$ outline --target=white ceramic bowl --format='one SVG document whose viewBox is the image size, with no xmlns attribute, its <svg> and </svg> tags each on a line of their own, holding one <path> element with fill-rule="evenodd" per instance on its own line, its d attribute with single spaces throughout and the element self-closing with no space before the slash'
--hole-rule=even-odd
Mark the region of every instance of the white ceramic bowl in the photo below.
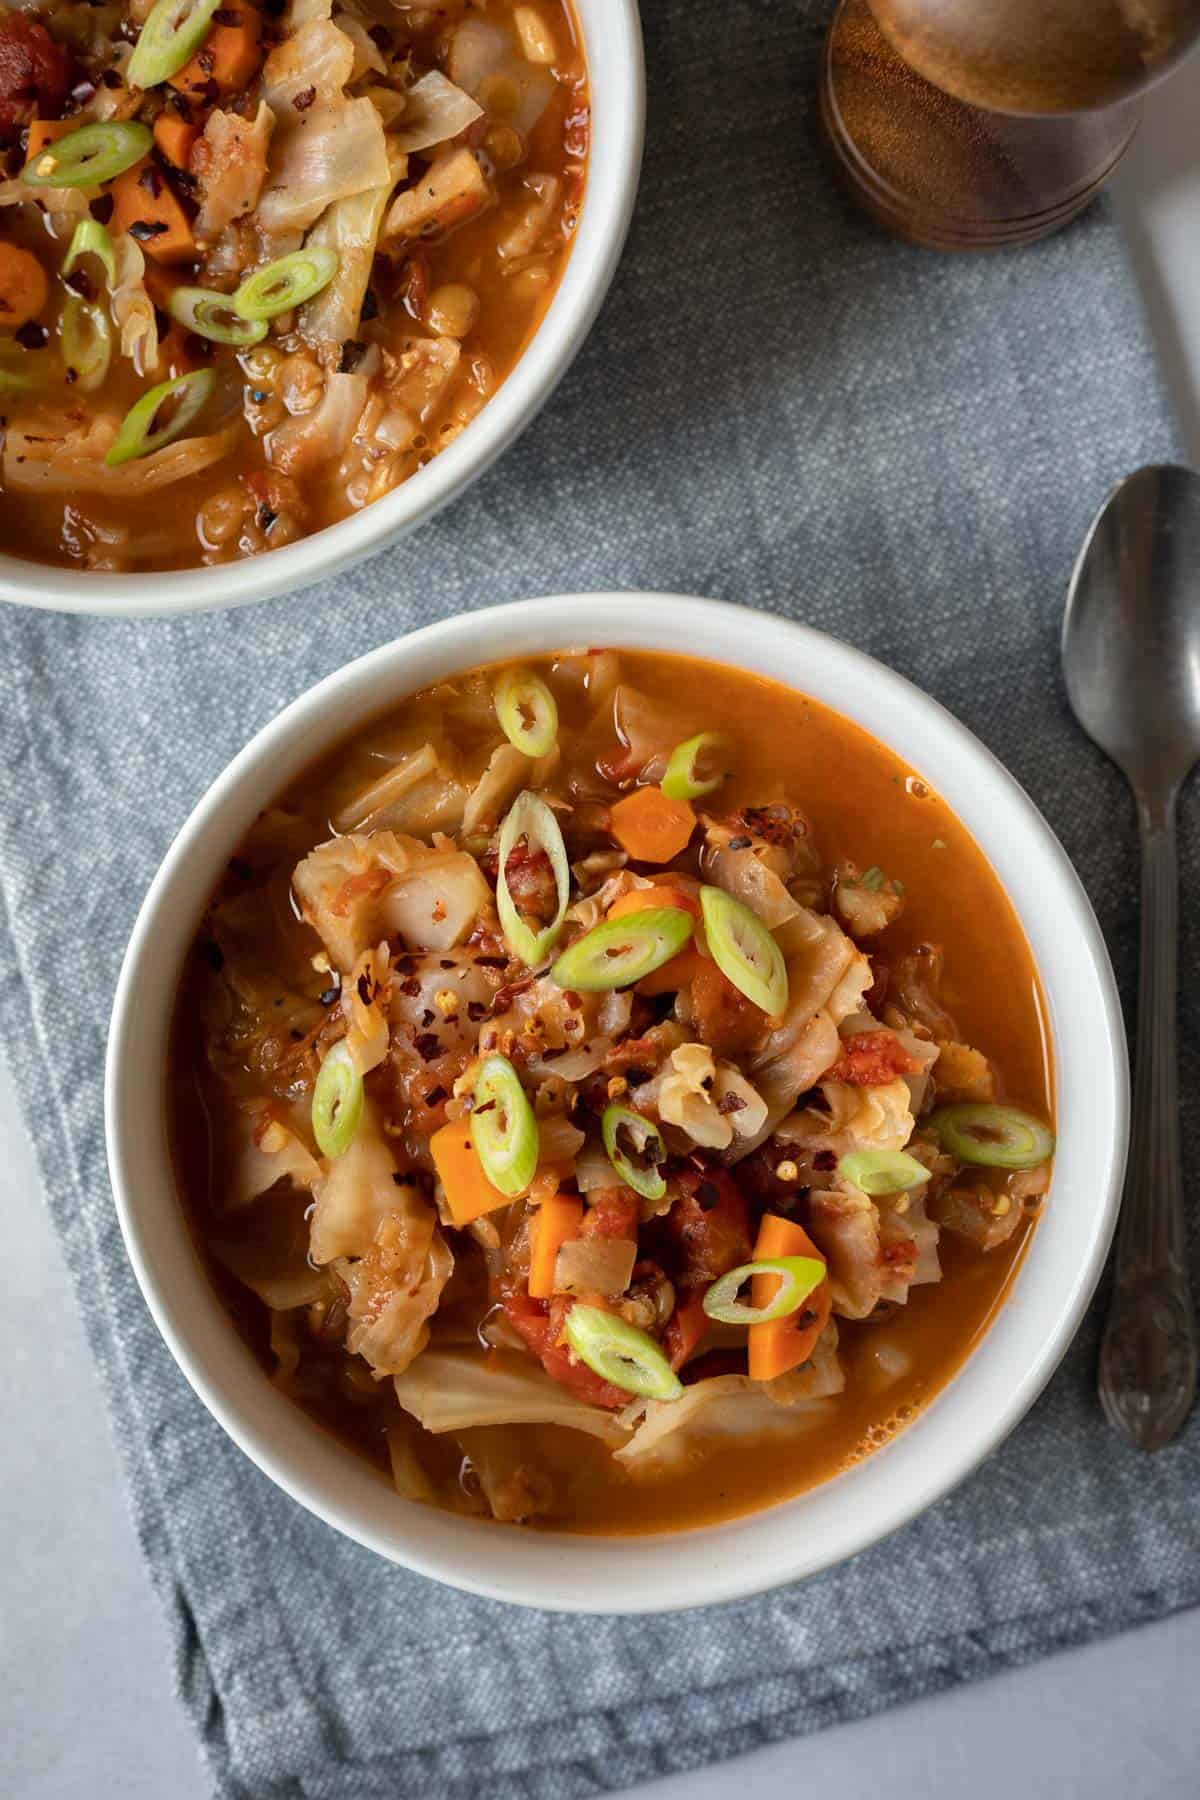
<svg viewBox="0 0 1200 1800">
<path fill-rule="evenodd" d="M 125 574 L 95 573 L 53 567 L 0 553 L 0 598 L 46 609 L 120 616 L 170 614 L 226 607 L 297 590 L 386 547 L 464 491 L 513 441 L 546 402 L 583 343 L 615 274 L 635 202 L 644 131 L 645 83 L 637 0 L 573 0 L 584 41 L 591 93 L 591 149 L 587 185 L 575 241 L 561 281 L 539 329 L 499 391 L 465 431 L 423 469 L 384 498 L 339 523 L 277 551 L 211 568 Z"/>
<path fill-rule="evenodd" d="M 1121 1017 L 1106 951 L 1089 903 L 1062 849 L 1028 798 L 990 754 L 941 707 L 906 681 L 843 643 L 777 618 L 710 601 L 644 594 L 550 597 L 456 617 L 379 649 L 318 684 L 259 733 L 207 792 L 172 846 L 139 914 L 121 974 L 110 1032 L 106 1100 L 110 1170 L 129 1255 L 160 1330 L 198 1395 L 248 1456 L 292 1496 L 334 1526 L 396 1562 L 463 1588 L 505 1600 L 565 1610 L 652 1611 L 727 1600 L 810 1574 L 892 1531 L 957 1483 L 1009 1432 L 1033 1402 L 1067 1348 L 1099 1276 L 1114 1224 L 1126 1146 L 1129 1083 Z M 973 833 L 1001 880 L 1025 928 L 1044 988 L 1055 1053 L 1059 1144 L 1052 1195 L 1004 1307 L 960 1373 L 906 1431 L 873 1456 L 815 1491 L 732 1523 L 666 1536 L 603 1539 L 502 1529 L 400 1500 L 379 1475 L 334 1442 L 270 1384 L 234 1330 L 205 1277 L 175 1193 L 164 1122 L 164 1066 L 170 1013 L 182 959 L 219 872 L 256 815 L 294 776 L 341 737 L 349 720 L 369 718 L 417 688 L 475 665 L 482 647 L 495 659 L 596 642 L 654 650 L 678 649 L 789 683 L 861 723 L 928 778 Z"/>
</svg>

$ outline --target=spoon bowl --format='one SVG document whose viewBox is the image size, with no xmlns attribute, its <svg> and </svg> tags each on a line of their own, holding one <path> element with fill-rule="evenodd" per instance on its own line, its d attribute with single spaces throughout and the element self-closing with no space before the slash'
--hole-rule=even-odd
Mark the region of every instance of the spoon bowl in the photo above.
<svg viewBox="0 0 1200 1800">
<path fill-rule="evenodd" d="M 1184 466 L 1160 465 L 1138 469 L 1114 490 L 1094 520 L 1077 560 L 1070 588 L 1063 637 L 1063 671 L 1073 711 L 1090 737 L 1126 775 L 1140 800 L 1174 792 L 1200 757 L 1200 475 Z"/>
<path fill-rule="evenodd" d="M 1179 789 L 1200 756 L 1200 474 L 1165 464 L 1140 468 L 1112 491 L 1091 527 L 1073 572 L 1064 619 L 1062 661 L 1070 703 L 1083 729 L 1128 778 L 1137 803 L 1142 848 L 1141 981 L 1137 1022 L 1133 1129 L 1117 1247 L 1115 1291 L 1101 1351 L 1099 1386 L 1109 1421 L 1141 1449 L 1157 1450 L 1180 1430 L 1196 1395 L 1197 1331 L 1186 1272 L 1176 1059 L 1178 896 L 1175 809 Z"/>
</svg>

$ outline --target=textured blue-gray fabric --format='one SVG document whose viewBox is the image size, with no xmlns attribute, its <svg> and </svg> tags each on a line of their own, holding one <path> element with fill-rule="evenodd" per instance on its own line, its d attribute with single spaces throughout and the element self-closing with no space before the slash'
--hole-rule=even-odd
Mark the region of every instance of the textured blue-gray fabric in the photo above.
<svg viewBox="0 0 1200 1800">
<path fill-rule="evenodd" d="M 621 586 L 697 591 L 780 611 L 847 638 L 912 676 L 972 726 L 1027 786 L 1062 837 L 1096 903 L 1129 1002 L 1135 972 L 1136 870 L 1133 813 L 1119 779 L 1070 724 L 1056 670 L 1056 629 L 1074 549 L 1109 484 L 1135 464 L 1177 456 L 1179 447 L 1113 218 L 1102 208 L 1045 245 L 992 260 L 942 260 L 880 238 L 834 192 L 815 142 L 813 94 L 825 5 L 808 0 L 654 0 L 645 8 L 651 121 L 640 207 L 622 268 L 596 330 L 552 403 L 512 452 L 462 501 L 399 547 L 320 589 L 237 613 L 141 624 L 0 612 L 0 872 L 6 917 L 0 983 L 4 1043 L 35 1134 L 46 1189 L 111 1405 L 141 1542 L 173 1630 L 177 1675 L 221 1795 L 242 1800 L 566 1800 L 675 1771 L 995 1671 L 1200 1600 L 1200 1422 L 1152 1460 L 1124 1448 L 1102 1422 L 1094 1397 L 1095 1311 L 1050 1388 L 1009 1443 L 959 1490 L 893 1539 L 825 1576 L 757 1600 L 677 1617 L 581 1621 L 478 1602 L 387 1566 L 308 1516 L 255 1472 L 194 1399 L 155 1333 L 123 1256 L 105 1170 L 100 1084 L 107 1016 L 123 944 L 157 863 L 197 798 L 249 735 L 320 675 L 418 623 L 524 594 Z M 1186 908 L 1183 947 L 1185 1144 L 1200 1135 L 1200 916 Z M 1192 793 L 1183 821 L 1185 892 L 1200 881 L 1200 795 Z"/>
</svg>

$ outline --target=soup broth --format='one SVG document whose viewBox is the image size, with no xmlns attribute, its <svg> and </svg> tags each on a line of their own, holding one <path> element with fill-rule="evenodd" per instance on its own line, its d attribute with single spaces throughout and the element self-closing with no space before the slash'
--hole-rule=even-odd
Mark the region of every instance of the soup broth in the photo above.
<svg viewBox="0 0 1200 1800">
<path fill-rule="evenodd" d="M 589 1532 L 627 1533 L 702 1525 L 777 1501 L 829 1478 L 889 1439 L 950 1380 L 1002 1301 L 1048 1186 L 1052 1074 L 1036 976 L 1017 918 L 978 847 L 929 783 L 858 727 L 807 697 L 751 675 L 678 657 L 595 650 L 534 660 L 518 673 L 544 683 L 558 714 L 551 747 L 527 757 L 501 731 L 505 669 L 489 668 L 442 683 L 362 725 L 279 796 L 229 863 L 180 984 L 167 1094 L 180 1191 L 221 1297 L 268 1378 L 414 1497 L 467 1513 Z M 630 986 L 573 991 L 574 947 L 614 918 L 658 920 L 655 905 L 693 921 L 691 943 Z M 504 875 L 519 925 L 496 916 L 500 831 L 523 792 L 548 801 L 572 868 L 566 920 L 532 965 L 514 950 L 520 923 L 552 930 L 555 888 L 536 831 L 505 845 Z M 781 948 L 787 983 L 779 1015 L 768 1015 L 732 979 L 711 892 L 750 898 Z M 483 1113 L 519 1111 L 519 1099 L 484 1100 L 480 1059 L 505 1061 L 537 1117 L 536 1170 L 513 1197 L 495 1188 Z M 779 1276 L 749 1278 L 726 1319 L 704 1310 L 730 1269 L 783 1255 L 811 1259 L 821 1283 L 781 1322 L 745 1323 L 737 1306 L 768 1306 Z M 314 1135 L 316 1079 L 337 1045 L 367 1063 L 358 1133 L 331 1158 Z M 719 784 L 688 802 L 667 796 L 674 748 L 708 731 L 691 773 Z M 628 1135 L 607 1159 L 601 1130 L 613 1105 L 649 1122 L 657 1148 L 640 1160 Z M 638 1335 L 629 1362 L 603 1350 L 614 1319 Z M 516 735 L 538 711 L 537 688 L 526 688 Z M 921 1164 L 897 1190 L 897 1153 Z"/>
</svg>

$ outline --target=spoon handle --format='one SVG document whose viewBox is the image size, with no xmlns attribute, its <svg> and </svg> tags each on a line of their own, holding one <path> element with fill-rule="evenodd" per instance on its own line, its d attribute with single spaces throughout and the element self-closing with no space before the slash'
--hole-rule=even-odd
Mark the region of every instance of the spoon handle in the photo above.
<svg viewBox="0 0 1200 1800">
<path fill-rule="evenodd" d="M 1131 1145 L 1117 1244 L 1115 1287 L 1100 1354 L 1099 1394 L 1109 1422 L 1136 1446 L 1150 1452 L 1165 1445 L 1183 1425 L 1196 1392 L 1197 1336 L 1186 1271 L 1176 1060 L 1178 887 L 1173 799 L 1161 814 L 1142 809 L 1141 960 Z"/>
</svg>

